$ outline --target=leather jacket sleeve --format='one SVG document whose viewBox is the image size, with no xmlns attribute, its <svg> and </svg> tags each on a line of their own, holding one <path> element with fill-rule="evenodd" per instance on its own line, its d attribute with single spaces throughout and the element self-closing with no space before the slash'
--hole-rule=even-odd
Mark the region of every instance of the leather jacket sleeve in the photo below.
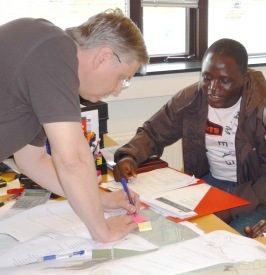
<svg viewBox="0 0 266 275">
<path fill-rule="evenodd" d="M 179 92 L 168 101 L 162 108 L 143 124 L 143 127 L 139 127 L 135 136 L 128 143 L 117 150 L 115 154 L 115 163 L 127 155 L 133 156 L 139 165 L 140 164 L 152 156 L 156 156 L 160 157 L 163 153 L 164 147 L 172 144 L 182 138 L 183 128 L 183 117 L 186 112 L 186 108 L 192 100 L 197 90 L 197 84 L 193 84 L 186 89 Z"/>
<path fill-rule="evenodd" d="M 250 204 L 246 206 L 236 208 L 231 210 L 233 217 L 237 217 L 239 214 L 252 212 L 258 207 L 264 207 L 266 211 L 266 143 L 264 139 L 266 130 L 262 123 L 263 111 L 266 105 L 266 83 L 264 77 L 261 72 L 249 70 L 250 80 L 248 81 L 244 91 L 247 95 L 243 101 L 243 111 L 239 118 L 239 123 L 238 132 L 236 137 L 237 161 L 237 179 L 238 185 L 234 193 L 236 195 L 250 201 Z"/>
</svg>

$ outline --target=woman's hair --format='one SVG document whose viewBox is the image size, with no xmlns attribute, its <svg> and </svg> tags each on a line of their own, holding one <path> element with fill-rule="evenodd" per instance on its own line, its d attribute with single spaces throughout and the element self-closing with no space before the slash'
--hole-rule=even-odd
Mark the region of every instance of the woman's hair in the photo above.
<svg viewBox="0 0 266 275">
<path fill-rule="evenodd" d="M 123 15 L 122 11 L 118 8 L 114 10 L 110 9 L 93 16 L 80 26 L 67 28 L 66 32 L 82 49 L 91 49 L 103 47 L 109 47 L 120 56 L 124 56 L 124 59 L 129 63 L 135 59 L 143 65 L 148 64 L 149 58 L 145 43 L 142 35 L 139 29 L 131 19 Z"/>
<path fill-rule="evenodd" d="M 233 58 L 236 62 L 242 74 L 246 73 L 248 64 L 248 55 L 246 49 L 242 44 L 235 40 L 226 38 L 222 39 L 218 40 L 211 45 L 206 51 L 204 55 L 203 60 L 204 60 L 208 53 L 212 53 L 217 54 L 221 56 L 225 56 Z"/>
</svg>

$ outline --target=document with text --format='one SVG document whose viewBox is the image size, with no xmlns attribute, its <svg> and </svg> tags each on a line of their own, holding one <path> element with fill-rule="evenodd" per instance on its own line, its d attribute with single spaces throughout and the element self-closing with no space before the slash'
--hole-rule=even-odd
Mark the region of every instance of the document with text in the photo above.
<svg viewBox="0 0 266 275">
<path fill-rule="evenodd" d="M 241 262 L 245 264 L 256 261 L 266 261 L 266 246 L 252 239 L 241 236 L 229 232 L 218 230 L 193 239 L 165 247 L 155 252 L 153 252 L 143 255 L 115 261 L 103 264 L 98 268 L 93 268 L 93 274 L 108 274 L 117 275 L 126 274 L 137 275 L 141 274 L 150 275 L 160 275 L 165 274 L 170 275 L 174 275 L 209 267 L 220 264 L 237 263 Z M 247 253 L 243 253 L 243 249 L 249 252 Z M 259 264 L 256 269 L 259 269 Z M 89 269 L 87 274 L 90 274 Z M 262 272 L 261 274 L 266 274 Z"/>
<path fill-rule="evenodd" d="M 176 189 L 187 186 L 197 183 L 198 179 L 193 176 L 191 176 L 170 168 L 161 168 L 157 169 L 147 172 L 138 174 L 136 178 L 132 178 L 130 182 L 128 183 L 128 187 L 139 194 L 141 199 L 153 196 L 153 195 L 160 194 L 163 192 Z M 114 191 L 122 188 L 121 182 L 111 181 L 106 183 L 101 184 L 101 187 L 107 189 L 111 191 Z"/>
<path fill-rule="evenodd" d="M 209 190 L 210 189 L 210 185 L 204 183 L 196 185 L 169 191 L 161 193 L 160 195 L 156 195 L 148 197 L 147 199 L 143 199 L 143 202 L 149 205 L 151 209 L 165 216 L 169 216 L 178 218 L 183 219 L 198 215 L 194 211 L 196 207 L 201 201 Z"/>
</svg>

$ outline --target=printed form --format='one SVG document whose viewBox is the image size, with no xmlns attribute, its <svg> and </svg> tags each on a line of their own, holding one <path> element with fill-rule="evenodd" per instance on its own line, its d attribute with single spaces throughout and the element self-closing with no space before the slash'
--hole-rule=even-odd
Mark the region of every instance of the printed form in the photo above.
<svg viewBox="0 0 266 275">
<path fill-rule="evenodd" d="M 241 236 L 229 232 L 218 230 L 193 239 L 189 240 L 165 247 L 157 251 L 139 256 L 118 260 L 102 264 L 99 268 L 94 268 L 92 274 L 105 274 L 120 275 L 124 274 L 137 275 L 141 274 L 150 275 L 163 275 L 161 274 L 174 275 L 179 274 L 195 270 L 220 264 L 237 263 L 243 262 L 243 264 L 253 262 L 257 260 L 265 262 L 266 260 L 266 246 L 252 239 Z M 248 251 L 248 253 L 243 253 L 243 250 Z M 261 266 L 265 273 L 265 267 Z M 88 269 L 86 274 L 90 274 Z M 259 264 L 257 268 L 259 270 Z M 261 274 L 266 274 L 262 272 Z"/>
<path fill-rule="evenodd" d="M 143 200 L 142 201 L 150 206 L 152 210 L 161 214 L 165 216 L 170 216 L 183 219 L 197 215 L 197 213 L 193 211 L 200 202 L 204 197 L 209 190 L 211 186 L 207 184 L 203 183 L 201 184 L 187 187 L 169 191 L 161 193 L 160 195 L 155 195 Z"/>
<path fill-rule="evenodd" d="M 163 192 L 176 189 L 187 186 L 197 183 L 198 179 L 193 176 L 191 176 L 170 168 L 162 168 L 154 170 L 147 172 L 138 174 L 136 178 L 132 178 L 130 182 L 128 183 L 128 187 L 139 194 L 141 199 L 149 197 L 157 194 L 161 194 Z M 101 188 L 102 187 L 111 191 L 116 191 L 114 190 L 122 189 L 122 184 L 119 182 L 113 181 L 101 184 Z"/>
<path fill-rule="evenodd" d="M 143 251 L 154 250 L 159 247 L 142 238 L 134 234 L 130 234 L 118 242 L 114 242 L 106 244 L 102 244 L 94 242 L 85 225 L 75 213 L 66 200 L 41 205 L 22 212 L 3 221 L 0 221 L 0 233 L 8 234 L 21 242 L 16 245 L 8 251 L 2 251 L 0 248 L 0 267 L 17 266 L 27 264 L 34 262 L 43 256 L 54 254 L 58 255 L 72 252 L 80 250 L 87 250 L 85 251 L 104 249 L 121 249 L 137 251 Z M 110 215 L 105 214 L 108 218 Z"/>
</svg>

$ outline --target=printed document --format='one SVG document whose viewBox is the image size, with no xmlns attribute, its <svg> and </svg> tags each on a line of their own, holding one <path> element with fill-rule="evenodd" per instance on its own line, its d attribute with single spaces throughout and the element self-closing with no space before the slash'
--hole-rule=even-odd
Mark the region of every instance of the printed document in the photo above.
<svg viewBox="0 0 266 275">
<path fill-rule="evenodd" d="M 4 267 L 13 267 L 26 265 L 37 261 L 41 257 L 49 255 L 62 255 L 67 253 L 71 253 L 75 251 L 86 250 L 86 259 L 93 259 L 93 254 L 95 251 L 119 249 L 143 252 L 144 251 L 156 250 L 158 247 L 144 239 L 133 234 L 130 234 L 118 242 L 114 242 L 105 244 L 99 244 L 89 238 L 78 237 L 73 235 L 64 235 L 56 233 L 46 233 L 41 235 L 35 239 L 24 243 L 19 243 L 11 249 L 0 256 L 0 269 Z"/>
<path fill-rule="evenodd" d="M 193 176 L 188 175 L 173 169 L 166 167 L 168 168 L 163 168 L 157 169 L 147 172 L 138 174 L 136 178 L 132 178 L 130 182 L 128 183 L 128 187 L 139 194 L 141 199 L 150 197 L 157 194 L 161 194 L 163 192 L 176 189 L 197 183 L 198 179 Z M 121 182 L 111 181 L 106 183 L 101 184 L 101 188 L 102 187 L 111 191 L 114 191 L 122 188 Z"/>
<path fill-rule="evenodd" d="M 141 274 L 150 275 L 160 275 L 164 274 L 171 275 L 179 274 L 220 264 L 237 263 L 243 262 L 243 264 L 256 261 L 257 260 L 266 261 L 266 246 L 252 239 L 225 231 L 219 230 L 204 235 L 196 238 L 165 247 L 157 251 L 139 256 L 123 259 L 102 264 L 99 268 L 93 268 L 93 274 L 102 274 L 119 275 L 124 274 L 137 275 Z M 248 252 L 243 254 L 243 250 Z M 89 269 L 86 274 L 90 274 Z M 257 269 L 259 269 L 259 264 Z M 262 272 L 261 274 L 266 274 Z"/>
<path fill-rule="evenodd" d="M 198 214 L 193 211 L 203 198 L 206 194 L 210 188 L 210 185 L 203 183 L 201 184 L 187 187 L 169 191 L 161 193 L 160 195 L 155 195 L 143 200 L 144 203 L 148 204 L 151 208 L 153 210 L 160 213 L 165 216 L 170 216 L 182 219 L 190 217 L 197 215 Z"/>
<path fill-rule="evenodd" d="M 0 222 L 0 233 L 5 233 L 15 238 L 21 242 L 16 245 L 8 251 L 2 251 L 0 247 L 0 268 L 4 267 L 25 265 L 36 261 L 41 257 L 53 254 L 59 255 L 76 251 L 83 250 L 88 251 L 121 249 L 129 251 L 137 251 L 141 252 L 146 251 L 155 250 L 159 247 L 153 244 L 139 236 L 132 234 L 128 235 L 119 241 L 105 244 L 96 243 L 91 237 L 85 225 L 75 213 L 67 201 L 59 201 L 42 205 L 23 211 L 16 215 L 6 219 Z M 105 214 L 108 218 L 110 215 Z"/>
</svg>

